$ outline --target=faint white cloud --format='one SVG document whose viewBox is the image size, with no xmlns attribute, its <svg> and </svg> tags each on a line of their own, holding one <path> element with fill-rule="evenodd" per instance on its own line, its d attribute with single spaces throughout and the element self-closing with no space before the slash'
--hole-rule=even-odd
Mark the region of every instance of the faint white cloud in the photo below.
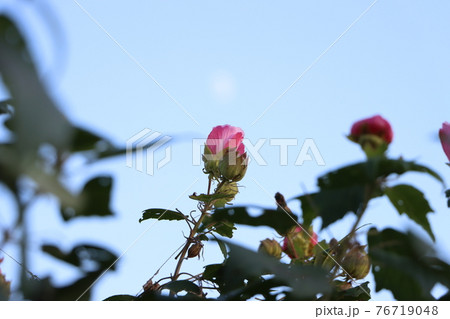
<svg viewBox="0 0 450 319">
<path fill-rule="evenodd" d="M 216 70 L 212 75 L 210 81 L 210 88 L 213 98 L 219 102 L 224 103 L 228 103 L 234 100 L 237 91 L 235 78 L 233 76 L 229 71 L 225 70 Z"/>
</svg>

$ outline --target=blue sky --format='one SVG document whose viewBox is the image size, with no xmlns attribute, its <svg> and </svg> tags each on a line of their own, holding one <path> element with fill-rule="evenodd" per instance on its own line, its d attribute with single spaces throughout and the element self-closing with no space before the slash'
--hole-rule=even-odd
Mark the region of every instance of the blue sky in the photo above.
<svg viewBox="0 0 450 319">
<path fill-rule="evenodd" d="M 22 28 L 28 36 L 41 73 L 64 111 L 74 122 L 110 137 L 117 145 L 124 145 L 127 139 L 146 127 L 173 137 L 171 162 L 150 176 L 127 166 L 123 157 L 89 167 L 77 167 L 67 176 L 72 188 L 79 189 L 87 177 L 100 173 L 109 173 L 115 176 L 113 208 L 117 213 L 116 218 L 79 220 L 64 224 L 58 215 L 56 202 L 50 197 L 38 201 L 32 213 L 33 237 L 30 268 L 38 275 L 53 274 L 58 284 L 77 276 L 76 271 L 57 264 L 37 251 L 43 242 L 58 242 L 68 249 L 81 240 L 99 241 L 119 254 L 126 252 L 119 262 L 118 271 L 107 273 L 93 290 L 96 301 L 120 293 L 135 294 L 160 266 L 183 242 L 187 229 L 185 224 L 172 222 L 138 223 L 142 210 L 152 207 L 175 208 L 188 212 L 196 207 L 187 195 L 206 191 L 207 180 L 200 167 L 192 165 L 192 139 L 206 137 L 213 126 L 226 123 L 241 127 L 254 145 L 259 138 L 297 138 L 300 145 L 289 147 L 288 165 L 280 166 L 279 149 L 266 142 L 260 150 L 268 165 L 250 165 L 235 203 L 273 207 L 273 194 L 278 191 L 291 198 L 306 191 L 315 191 L 315 179 L 325 172 L 365 158 L 360 149 L 345 138 L 353 122 L 378 113 L 390 121 L 394 130 L 394 140 L 389 150 L 390 156 L 416 160 L 433 168 L 450 184 L 450 171 L 436 134 L 443 121 L 450 121 L 450 40 L 449 1 L 377 1 L 329 50 L 325 51 L 374 1 L 367 1 L 159 1 L 61 1 L 51 0 L 36 2 L 9 0 L 0 4 L 0 8 L 21 17 Z M 428 215 L 443 258 L 450 262 L 449 213 L 441 186 L 429 177 L 410 173 L 400 179 L 411 183 L 424 191 L 436 213 Z M 396 213 L 385 198 L 372 201 L 362 222 L 382 227 L 412 228 L 425 236 L 424 232 Z M 238 227 L 233 240 L 255 250 L 260 240 L 277 235 L 269 229 Z M 294 162 L 306 137 L 313 139 L 327 165 L 321 167 L 311 161 L 295 167 Z M 201 271 L 203 265 L 220 261 L 220 250 L 212 244 L 206 244 L 204 260 L 191 259 L 185 262 L 185 270 L 193 273 Z M 318 236 L 323 238 L 342 237 L 350 230 L 354 217 L 349 216 Z M 176 265 L 171 259 L 157 276 L 168 276 Z M 5 258 L 5 273 L 15 273 L 15 264 Z M 377 300 L 391 299 L 390 293 L 382 292 L 373 296 Z M 284 95 L 279 97 L 305 70 L 309 70 Z M 289 206 L 299 213 L 299 204 L 293 200 Z M 5 202 L 0 205 L 4 212 L 12 204 Z M 8 215 L 0 211 L 1 220 L 8 220 Z M 45 18 L 53 18 L 53 23 L 44 23 Z"/>
</svg>

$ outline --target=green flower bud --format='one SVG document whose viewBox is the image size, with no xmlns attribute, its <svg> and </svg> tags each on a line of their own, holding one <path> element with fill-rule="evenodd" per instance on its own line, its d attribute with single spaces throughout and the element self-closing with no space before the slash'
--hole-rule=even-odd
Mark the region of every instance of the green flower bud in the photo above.
<svg viewBox="0 0 450 319">
<path fill-rule="evenodd" d="M 240 155 L 235 150 L 231 150 L 225 154 L 222 158 L 219 163 L 219 171 L 223 179 L 227 181 L 236 182 L 242 180 L 246 172 L 248 164 L 248 160 L 247 153 Z"/>
<path fill-rule="evenodd" d="M 370 270 L 370 261 L 368 256 L 364 249 L 364 246 L 357 245 L 350 249 L 344 258 L 342 262 L 342 266 L 348 275 L 355 279 L 362 279 L 367 276 Z"/>
<path fill-rule="evenodd" d="M 213 154 L 208 146 L 205 145 L 204 152 L 202 159 L 204 163 L 204 172 L 212 177 L 214 177 L 218 179 L 220 177 L 219 166 L 219 161 L 220 157 L 216 154 Z"/>
<path fill-rule="evenodd" d="M 229 195 L 227 197 L 216 200 L 214 203 L 215 208 L 222 207 L 223 207 L 228 203 L 232 201 L 238 192 L 238 188 L 236 183 L 234 182 L 230 183 L 226 182 L 216 191 L 216 194 L 220 194 Z"/>
<path fill-rule="evenodd" d="M 260 252 L 276 258 L 279 259 L 281 258 L 282 249 L 280 245 L 276 240 L 268 238 L 262 241 L 261 242 L 258 251 Z"/>
</svg>

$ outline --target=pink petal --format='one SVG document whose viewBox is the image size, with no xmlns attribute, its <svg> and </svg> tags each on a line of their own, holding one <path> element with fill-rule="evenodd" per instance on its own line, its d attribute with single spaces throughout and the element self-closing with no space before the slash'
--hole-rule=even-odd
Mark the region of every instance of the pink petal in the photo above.
<svg viewBox="0 0 450 319">
<path fill-rule="evenodd" d="M 439 135 L 444 152 L 449 160 L 450 162 L 450 125 L 448 122 L 444 122 L 442 127 L 439 131 Z"/>
</svg>

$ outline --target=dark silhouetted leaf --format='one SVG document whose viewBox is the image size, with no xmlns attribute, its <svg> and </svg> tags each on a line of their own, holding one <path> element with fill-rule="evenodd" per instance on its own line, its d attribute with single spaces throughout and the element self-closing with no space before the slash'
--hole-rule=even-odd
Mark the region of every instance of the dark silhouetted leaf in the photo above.
<svg viewBox="0 0 450 319">
<path fill-rule="evenodd" d="M 175 293 L 177 293 L 183 291 L 190 292 L 196 294 L 200 294 L 201 292 L 200 288 L 197 285 L 190 281 L 186 280 L 180 280 L 176 281 L 172 281 L 168 283 L 161 286 L 161 290 L 166 289 L 167 289 Z"/>
<path fill-rule="evenodd" d="M 210 203 L 216 200 L 221 199 L 228 198 L 231 196 L 228 194 L 217 193 L 211 194 L 200 194 L 198 195 L 194 193 L 194 194 L 189 196 L 189 198 L 206 203 Z"/>
<path fill-rule="evenodd" d="M 406 214 L 411 219 L 424 228 L 433 240 L 435 240 L 435 238 L 426 215 L 430 212 L 433 212 L 428 202 L 425 198 L 422 192 L 418 190 L 414 187 L 409 185 L 398 185 L 384 189 L 384 191 L 391 202 L 400 214 Z"/>
<path fill-rule="evenodd" d="M 99 152 L 114 149 L 113 145 L 108 141 L 106 139 L 83 128 L 75 127 L 73 136 L 71 144 L 71 152 L 93 151 L 97 151 Z"/>
<path fill-rule="evenodd" d="M 216 240 L 221 251 L 224 258 L 225 259 L 227 258 L 228 254 L 226 246 L 224 242 L 216 238 L 215 240 Z"/>
<path fill-rule="evenodd" d="M 70 220 L 77 217 L 86 216 L 111 216 L 113 213 L 110 208 L 110 201 L 113 179 L 109 176 L 98 176 L 88 181 L 85 185 L 78 198 L 80 203 L 79 208 L 68 206 L 61 206 L 61 213 L 64 220 Z"/>
<path fill-rule="evenodd" d="M 328 173 L 318 179 L 319 192 L 308 194 L 297 197 L 301 202 L 303 216 L 305 224 L 310 223 L 315 217 L 320 216 L 323 222 L 322 227 L 324 228 L 342 218 L 349 212 L 357 214 L 359 209 L 370 199 L 384 195 L 382 187 L 386 178 L 392 174 L 401 175 L 407 172 L 419 172 L 426 173 L 443 183 L 442 178 L 434 171 L 424 166 L 411 161 L 389 159 L 382 157 L 375 157 L 363 162 L 347 166 Z"/>
<path fill-rule="evenodd" d="M 98 278 L 103 272 L 91 272 L 68 285 L 57 287 L 53 286 L 49 278 L 44 278 L 41 280 L 29 280 L 26 284 L 23 291 L 25 299 L 37 301 L 73 301 L 77 300 L 86 301 L 90 299 L 91 290 L 90 287 Z"/>
<path fill-rule="evenodd" d="M 52 256 L 60 260 L 79 268 L 86 272 L 101 271 L 107 269 L 115 270 L 115 263 L 118 257 L 115 254 L 104 248 L 88 244 L 82 244 L 74 247 L 69 253 L 65 253 L 56 246 L 52 245 L 43 245 L 42 250 Z"/>
<path fill-rule="evenodd" d="M 342 291 L 336 292 L 333 296 L 331 300 L 336 301 L 366 301 L 370 300 L 371 296 L 370 293 L 370 289 L 368 286 L 369 282 L 364 282 L 358 286 Z"/>
<path fill-rule="evenodd" d="M 315 300 L 317 294 L 324 294 L 330 292 L 330 287 L 328 283 L 327 275 L 325 271 L 319 267 L 315 267 L 311 265 L 287 265 L 280 262 L 269 256 L 251 251 L 227 242 L 226 243 L 230 250 L 229 257 L 223 267 L 217 274 L 220 291 L 223 294 L 222 299 L 231 300 L 241 300 L 241 297 L 250 298 L 249 294 L 244 294 L 248 288 L 244 282 L 258 282 L 258 278 L 263 275 L 272 274 L 274 287 L 287 286 L 291 288 L 290 294 L 293 300 Z M 258 287 L 252 287 L 252 291 L 258 291 Z M 266 282 L 260 281 L 261 284 L 267 284 Z M 265 285 L 264 289 L 269 288 Z"/>
<path fill-rule="evenodd" d="M 202 276 L 204 280 L 214 281 L 217 277 L 217 273 L 222 269 L 223 265 L 223 263 L 221 264 L 211 264 L 204 267 L 204 271 Z"/>
<path fill-rule="evenodd" d="M 205 225 L 221 222 L 227 222 L 235 224 L 254 226 L 267 226 L 272 228 L 282 235 L 286 234 L 289 229 L 297 225 L 297 218 L 294 214 L 290 214 L 281 209 L 275 210 L 264 210 L 261 215 L 254 217 L 249 214 L 246 207 L 231 207 L 229 208 L 221 208 L 214 211 L 210 218 L 206 219 L 204 223 Z"/>
<path fill-rule="evenodd" d="M 0 101 L 0 115 L 3 114 L 11 114 L 11 110 L 10 105 L 12 104 L 12 100 L 6 100 L 4 101 Z"/>
<path fill-rule="evenodd" d="M 122 294 L 123 295 L 117 295 L 111 296 L 103 300 L 106 301 L 135 301 L 138 299 L 135 296 Z"/>
<path fill-rule="evenodd" d="M 154 208 L 152 209 L 148 209 L 143 212 L 143 216 L 139 220 L 139 222 L 141 222 L 148 219 L 169 220 L 169 221 L 174 220 L 185 220 L 186 216 L 181 213 L 182 212 L 163 209 L 158 208 Z"/>
<path fill-rule="evenodd" d="M 325 228 L 329 225 L 345 216 L 349 212 L 357 213 L 363 202 L 365 193 L 364 185 L 357 185 L 352 187 L 335 188 L 331 189 L 325 189 L 313 194 L 309 194 L 298 197 L 301 202 L 302 211 L 304 216 L 307 216 L 307 222 L 310 223 L 316 215 L 322 217 L 322 228 Z"/>
<path fill-rule="evenodd" d="M 450 288 L 450 266 L 444 262 L 433 256 L 436 254 L 429 245 L 411 234 L 405 234 L 392 229 L 386 229 L 380 232 L 373 227 L 368 233 L 369 253 L 373 267 L 373 271 L 376 285 L 376 292 L 385 289 L 391 290 L 394 296 L 398 300 L 434 300 L 430 292 L 438 282 Z"/>
<path fill-rule="evenodd" d="M 38 75 L 28 48 L 20 31 L 8 17 L 0 14 L 0 75 L 14 102 L 14 115 L 11 120 L 11 127 L 16 139 L 15 149 L 20 156 L 17 165 L 23 165 L 24 169 L 34 157 L 36 152 L 42 143 L 47 143 L 53 145 L 59 150 L 65 150 L 70 141 L 73 131 L 72 125 L 56 106 L 47 92 Z"/>
</svg>

